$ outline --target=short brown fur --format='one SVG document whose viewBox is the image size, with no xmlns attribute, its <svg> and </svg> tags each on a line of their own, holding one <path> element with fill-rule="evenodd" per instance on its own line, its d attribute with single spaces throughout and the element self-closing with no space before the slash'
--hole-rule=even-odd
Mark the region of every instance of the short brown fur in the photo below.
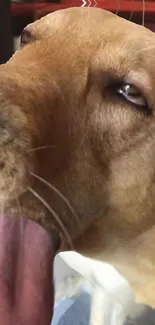
<svg viewBox="0 0 155 325">
<path fill-rule="evenodd" d="M 7 64 L 0 67 L 0 143 L 1 147 L 0 198 L 2 212 L 19 215 L 18 201 L 20 205 L 20 213 L 41 223 L 47 227 L 60 229 L 49 208 L 33 195 L 31 189 L 36 191 L 50 206 L 57 214 L 63 223 L 76 249 L 83 254 L 101 260 L 111 262 L 127 278 L 134 289 L 138 300 L 155 307 L 155 90 L 155 35 L 145 28 L 124 20 L 106 11 L 94 8 L 73 8 L 51 14 L 27 27 L 29 34 L 29 42 L 16 53 Z M 113 80 L 119 80 L 136 85 L 148 100 L 150 111 L 139 110 L 115 95 L 109 86 Z M 52 184 L 67 198 L 75 212 L 74 214 L 62 199 L 45 184 L 31 174 L 38 175 Z M 62 230 L 62 249 L 68 248 L 68 241 Z M 80 224 L 75 217 L 75 214 L 79 217 Z"/>
</svg>

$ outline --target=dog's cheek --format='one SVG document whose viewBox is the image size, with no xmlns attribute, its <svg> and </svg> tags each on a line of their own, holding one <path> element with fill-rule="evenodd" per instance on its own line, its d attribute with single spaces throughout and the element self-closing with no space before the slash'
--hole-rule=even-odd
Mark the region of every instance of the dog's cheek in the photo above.
<svg viewBox="0 0 155 325">
<path fill-rule="evenodd" d="M 133 226 L 135 232 L 139 232 L 143 231 L 148 228 L 154 224 L 154 214 L 153 212 L 155 208 L 154 196 L 155 194 L 154 169 L 153 156 L 151 159 L 151 156 L 144 154 L 144 150 L 139 148 L 135 148 L 130 152 L 125 153 L 122 157 L 115 160 L 111 163 L 111 170 L 109 182 L 109 205 L 115 212 L 115 218 L 121 221 L 120 228 L 127 229 L 129 235 L 130 231 L 133 235 Z"/>
<path fill-rule="evenodd" d="M 113 224 L 117 224 L 121 220 L 119 224 L 121 229 L 127 229 L 128 234 L 133 231 L 132 225 L 134 224 L 134 231 L 141 231 L 143 227 L 147 227 L 154 223 L 153 210 L 155 207 L 154 199 L 155 189 L 155 174 L 154 170 L 155 156 L 155 149 L 154 126 L 153 122 L 145 117 L 142 113 L 116 105 L 111 108 L 109 103 L 106 105 L 98 106 L 92 114 L 90 118 L 90 125 L 91 129 L 90 136 L 90 141 L 93 155 L 97 163 L 98 173 L 102 173 L 103 181 L 106 174 L 107 190 L 107 199 L 106 204 L 108 207 L 110 216 L 114 216 Z"/>
</svg>

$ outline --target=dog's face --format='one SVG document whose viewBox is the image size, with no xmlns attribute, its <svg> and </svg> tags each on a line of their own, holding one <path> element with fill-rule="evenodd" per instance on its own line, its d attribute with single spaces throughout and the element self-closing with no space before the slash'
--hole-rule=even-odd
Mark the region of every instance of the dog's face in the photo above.
<svg viewBox="0 0 155 325">
<path fill-rule="evenodd" d="M 27 27 L 23 33 L 21 48 L 6 65 L 0 66 L 0 112 L 1 120 L 0 127 L 1 149 L 0 198 L 4 212 L 19 215 L 18 202 L 23 215 L 36 221 L 48 228 L 57 228 L 61 234 L 62 248 L 73 244 L 80 252 L 113 262 L 129 280 L 144 301 L 141 285 L 149 289 L 145 296 L 146 302 L 154 304 L 154 298 L 151 292 L 155 267 L 154 245 L 155 225 L 155 120 L 154 116 L 155 100 L 155 71 L 154 67 L 155 37 L 151 31 L 126 21 L 112 14 L 99 9 L 87 8 L 75 8 L 51 14 Z"/>
</svg>

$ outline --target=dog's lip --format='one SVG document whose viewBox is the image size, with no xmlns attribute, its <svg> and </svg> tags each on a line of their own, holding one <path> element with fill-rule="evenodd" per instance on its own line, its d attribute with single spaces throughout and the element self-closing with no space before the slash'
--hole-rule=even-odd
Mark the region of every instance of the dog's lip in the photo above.
<svg viewBox="0 0 155 325">
<path fill-rule="evenodd" d="M 49 229 L 45 227 L 44 229 L 49 233 L 49 235 L 51 238 L 53 245 L 55 253 L 58 252 L 59 249 L 61 244 L 61 239 L 59 233 L 55 228 Z"/>
<path fill-rule="evenodd" d="M 30 220 L 23 218 L 15 218 L 1 215 L 0 218 L 0 324 L 11 325 L 9 324 L 16 325 L 22 324 L 27 325 L 50 325 L 53 311 L 53 263 L 56 250 L 55 250 L 54 245 L 55 239 L 52 238 L 52 231 L 50 234 L 38 224 Z"/>
</svg>

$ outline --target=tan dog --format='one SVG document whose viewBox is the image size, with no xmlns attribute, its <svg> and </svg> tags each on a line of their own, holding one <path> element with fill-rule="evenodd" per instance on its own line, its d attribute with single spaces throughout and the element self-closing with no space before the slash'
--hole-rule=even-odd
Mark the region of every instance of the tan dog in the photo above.
<svg viewBox="0 0 155 325">
<path fill-rule="evenodd" d="M 61 235 L 61 249 L 74 248 L 79 252 L 95 259 L 112 263 L 129 281 L 136 294 L 137 300 L 155 306 L 155 153 L 155 121 L 154 117 L 155 97 L 154 89 L 155 85 L 155 35 L 145 28 L 124 20 L 108 12 L 94 8 L 73 8 L 51 14 L 27 27 L 22 36 L 22 47 L 6 65 L 0 67 L 1 133 L 1 166 L 0 183 L 1 203 L 5 213 L 19 214 L 17 200 L 20 204 L 20 213 L 40 223 L 47 228 L 55 228 Z"/>
</svg>

